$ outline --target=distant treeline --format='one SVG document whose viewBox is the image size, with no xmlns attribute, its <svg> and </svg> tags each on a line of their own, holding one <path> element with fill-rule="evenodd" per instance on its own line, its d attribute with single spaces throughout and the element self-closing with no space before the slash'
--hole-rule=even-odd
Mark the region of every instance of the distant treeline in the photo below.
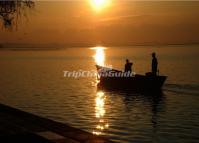
<svg viewBox="0 0 199 143">
<path fill-rule="evenodd" d="M 75 44 L 58 44 L 54 43 L 42 44 L 29 44 L 7 43 L 1 44 L 3 43 L 0 44 L 0 49 L 5 50 L 57 50 L 67 48 L 84 48 L 100 46 L 107 47 L 132 47 L 130 48 L 136 47 L 140 47 L 140 48 L 148 46 L 151 47 L 158 47 L 160 48 L 172 46 L 179 47 L 188 45 L 188 47 L 191 46 L 198 46 L 199 44 L 199 43 L 194 43 L 170 44 L 146 44 L 148 43 L 142 44 L 124 44 L 120 45 L 108 44 Z"/>
</svg>

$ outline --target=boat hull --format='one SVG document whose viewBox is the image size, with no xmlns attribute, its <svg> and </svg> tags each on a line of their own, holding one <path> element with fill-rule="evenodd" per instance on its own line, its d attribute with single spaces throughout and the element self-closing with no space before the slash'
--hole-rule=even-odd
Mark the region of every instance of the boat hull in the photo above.
<svg viewBox="0 0 199 143">
<path fill-rule="evenodd" d="M 124 90 L 130 90 L 138 92 L 157 92 L 161 91 L 163 85 L 167 77 L 166 76 L 162 76 L 146 75 L 136 75 L 132 77 L 107 77 L 99 76 L 99 80 L 100 82 L 98 84 L 98 88 L 111 89 L 117 90 L 115 89 Z M 99 67 L 98 68 L 99 70 Z"/>
</svg>

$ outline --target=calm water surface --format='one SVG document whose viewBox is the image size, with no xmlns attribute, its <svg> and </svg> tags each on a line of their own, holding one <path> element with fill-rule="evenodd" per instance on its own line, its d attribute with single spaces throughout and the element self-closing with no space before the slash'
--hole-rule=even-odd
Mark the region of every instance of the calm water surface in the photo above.
<svg viewBox="0 0 199 143">
<path fill-rule="evenodd" d="M 170 142 L 177 143 L 182 143 L 199 142 L 199 120 L 199 69 L 198 65 L 199 57 L 199 46 L 168 46 L 166 47 L 108 47 L 105 51 L 105 63 L 119 69 L 122 69 L 126 58 L 131 59 L 134 63 L 134 69 L 136 73 L 144 73 L 150 70 L 150 63 L 151 59 L 150 54 L 154 51 L 158 53 L 160 74 L 168 75 L 168 79 L 164 87 L 164 95 L 157 97 L 147 96 L 123 92 L 99 91 L 96 86 L 96 80 L 94 77 L 86 78 L 67 78 L 63 76 L 63 71 L 84 70 L 95 70 L 95 62 L 93 58 L 95 51 L 88 48 L 71 48 L 59 50 L 29 51 L 18 51 L 0 50 L 0 102 L 35 114 L 66 123 L 98 135 L 106 136 L 112 140 L 119 142 L 155 142 L 166 143 Z"/>
</svg>

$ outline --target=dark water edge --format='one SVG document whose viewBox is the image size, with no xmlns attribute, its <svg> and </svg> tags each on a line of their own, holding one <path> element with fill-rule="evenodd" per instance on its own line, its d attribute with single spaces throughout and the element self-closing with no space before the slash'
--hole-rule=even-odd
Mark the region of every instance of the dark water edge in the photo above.
<svg viewBox="0 0 199 143">
<path fill-rule="evenodd" d="M 8 106 L 1 104 L 0 105 L 0 113 L 1 117 L 0 120 L 1 124 L 0 129 L 0 141 L 3 142 L 19 142 L 24 143 L 22 142 L 35 143 L 41 143 L 64 142 L 62 143 L 73 142 L 77 143 L 82 142 L 103 142 L 110 143 L 112 142 L 104 138 L 104 139 L 87 132 L 72 127 L 66 124 L 63 124 L 59 122 L 57 122 L 28 113 Z"/>
</svg>

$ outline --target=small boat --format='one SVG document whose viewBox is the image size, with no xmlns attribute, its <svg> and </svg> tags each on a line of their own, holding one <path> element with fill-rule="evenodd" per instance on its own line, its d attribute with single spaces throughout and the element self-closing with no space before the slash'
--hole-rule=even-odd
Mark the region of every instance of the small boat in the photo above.
<svg viewBox="0 0 199 143">
<path fill-rule="evenodd" d="M 102 89 L 121 90 L 131 90 L 131 91 L 147 93 L 148 92 L 160 92 L 165 81 L 167 77 L 168 76 L 164 76 L 154 75 L 150 73 L 146 73 L 146 75 L 142 75 L 138 74 L 131 75 L 127 74 L 124 72 L 114 69 L 97 65 L 96 66 L 98 74 L 99 83 L 98 84 L 98 88 Z M 124 76 L 124 75 L 128 75 L 129 76 Z M 119 75 L 121 76 L 118 76 Z"/>
</svg>

